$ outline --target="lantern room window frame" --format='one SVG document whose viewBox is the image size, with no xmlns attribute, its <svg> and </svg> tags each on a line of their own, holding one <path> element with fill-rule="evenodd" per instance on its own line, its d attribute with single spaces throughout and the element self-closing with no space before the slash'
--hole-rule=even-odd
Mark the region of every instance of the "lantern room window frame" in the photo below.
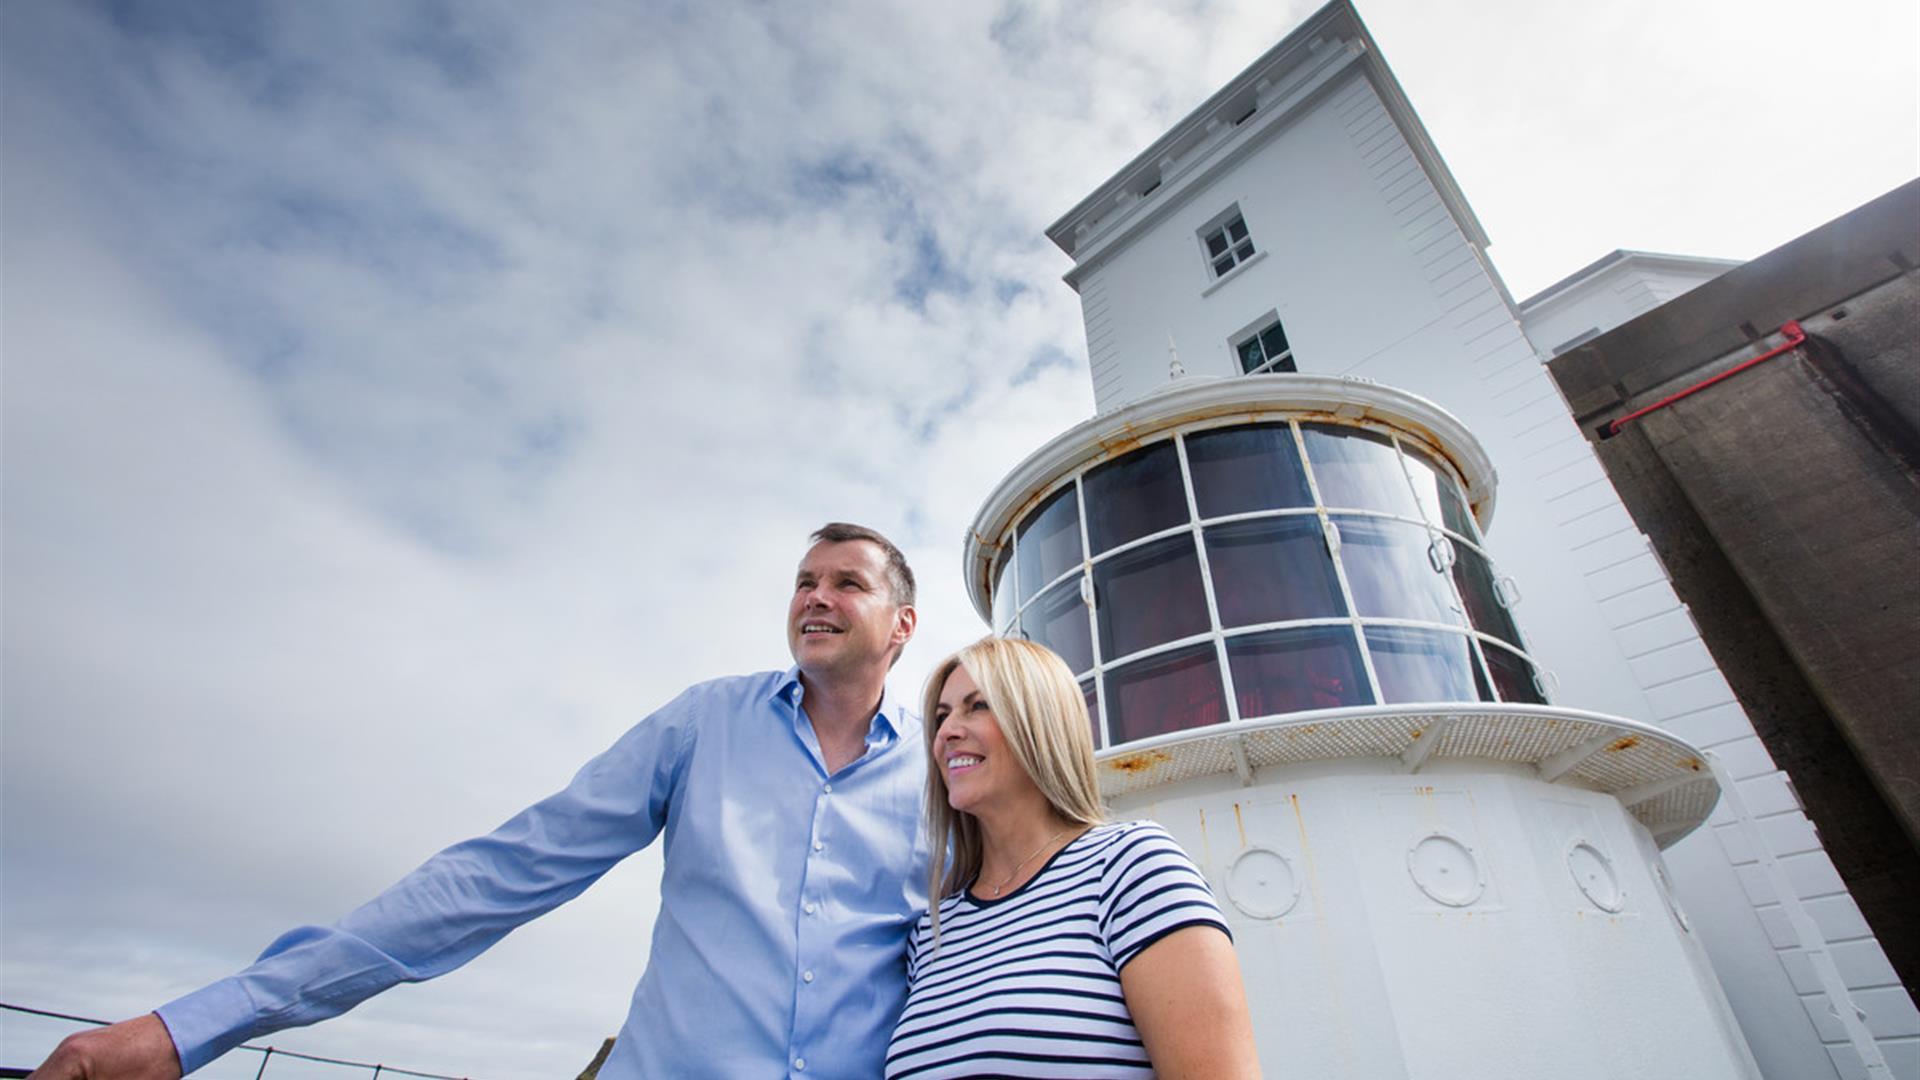
<svg viewBox="0 0 1920 1080">
<path fill-rule="evenodd" d="M 1397 428 L 1362 418 L 1329 418 L 1278 412 L 1256 418 L 1246 414 L 1174 424 L 1132 446 L 1084 461 L 1040 490 L 1024 512 L 1009 521 L 987 585 L 993 632 L 1006 635 L 1045 599 L 1057 603 L 1066 583 L 1076 580 L 1091 640 L 1092 665 L 1074 670 L 1076 682 L 1092 690 L 1098 715 L 1093 718 L 1097 746 L 1116 746 L 1109 716 L 1108 673 L 1161 654 L 1212 644 L 1228 723 L 1264 717 L 1241 717 L 1228 646 L 1239 638 L 1281 630 L 1345 626 L 1357 647 L 1372 703 L 1388 704 L 1366 635 L 1368 628 L 1400 627 L 1454 634 L 1469 641 L 1473 681 L 1504 701 L 1499 688 L 1516 686 L 1511 662 L 1496 676 L 1489 649 L 1498 649 L 1523 663 L 1534 674 L 1531 689 L 1540 704 L 1548 703 L 1550 677 L 1531 654 L 1517 625 L 1506 619 L 1514 640 L 1508 641 L 1475 625 L 1454 571 L 1459 544 L 1483 561 L 1496 595 L 1509 591 L 1471 515 L 1453 523 L 1428 519 L 1443 516 L 1421 493 L 1414 466 L 1436 470 L 1464 507 L 1464 483 L 1444 454 Z M 1223 624 L 1205 533 L 1210 527 L 1285 517 L 1317 517 L 1347 614 L 1343 616 L 1288 619 L 1229 627 Z M 1095 565 L 1182 535 L 1189 541 L 1199 568 L 1207 616 L 1206 629 L 1111 657 L 1104 655 L 1094 583 Z M 1224 429 L 1287 425 L 1313 505 L 1264 509 L 1201 517 L 1187 447 L 1187 437 Z M 1457 623 L 1359 614 L 1347 561 L 1340 554 L 1338 520 L 1356 518 L 1408 524 L 1425 529 L 1435 572 L 1443 579 Z M 1091 554 L 1084 477 L 1104 465 L 1169 442 L 1176 448 L 1187 520 Z M 1419 516 L 1326 503 L 1301 424 L 1366 432 L 1389 441 Z M 1019 600 L 1020 553 L 1016 541 L 1032 514 L 1071 486 L 1077 511 L 1081 558 Z M 1470 535 L 1457 530 L 1460 523 L 1473 527 Z"/>
</svg>

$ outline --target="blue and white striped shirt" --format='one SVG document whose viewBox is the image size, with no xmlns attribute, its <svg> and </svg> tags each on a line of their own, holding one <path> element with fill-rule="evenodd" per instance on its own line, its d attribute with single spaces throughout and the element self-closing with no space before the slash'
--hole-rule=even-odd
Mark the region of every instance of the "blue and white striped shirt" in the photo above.
<svg viewBox="0 0 1920 1080">
<path fill-rule="evenodd" d="M 922 917 L 910 942 L 908 999 L 888 1052 L 886 1077 L 896 1080 L 990 1075 L 1016 1077 L 1150 1077 L 1154 1074 L 1122 993 L 1120 971 L 1147 947 L 1181 928 L 1202 924 L 1229 932 L 1211 892 L 1190 859 L 1165 830 L 1150 821 L 1097 825 L 1064 847 L 1028 882 L 1005 897 L 980 901 L 965 890 L 942 901 L 939 945 L 934 944 L 930 918 Z"/>
</svg>

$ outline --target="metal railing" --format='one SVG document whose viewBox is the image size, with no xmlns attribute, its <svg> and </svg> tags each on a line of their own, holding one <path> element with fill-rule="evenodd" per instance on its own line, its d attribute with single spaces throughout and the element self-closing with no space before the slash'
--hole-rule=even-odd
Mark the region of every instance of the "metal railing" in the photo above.
<svg viewBox="0 0 1920 1080">
<path fill-rule="evenodd" d="M 407 1069 L 378 1063 L 347 1060 L 280 1049 L 270 1045 L 264 1046 L 248 1044 L 235 1047 L 235 1051 L 250 1051 L 263 1055 L 254 1080 L 261 1080 L 275 1056 L 342 1067 L 369 1070 L 374 1080 L 387 1075 L 423 1078 L 427 1080 L 474 1080 L 470 1078 Z M 0 1002 L 1 1010 L 96 1026 L 107 1026 L 110 1021 Z M 0 1079 L 26 1077 L 32 1068 L 0 1067 Z"/>
</svg>

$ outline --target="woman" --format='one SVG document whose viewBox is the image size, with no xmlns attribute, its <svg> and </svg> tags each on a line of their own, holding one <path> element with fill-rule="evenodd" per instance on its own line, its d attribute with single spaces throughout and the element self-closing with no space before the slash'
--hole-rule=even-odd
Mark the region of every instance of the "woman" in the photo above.
<svg viewBox="0 0 1920 1080">
<path fill-rule="evenodd" d="M 1200 874 L 1167 832 L 1150 822 L 1102 823 L 1084 699 L 1065 664 L 1046 648 L 1021 640 L 986 638 L 942 662 L 928 681 L 925 709 L 929 770 L 927 813 L 932 852 L 929 896 L 938 898 L 911 938 L 908 1000 L 889 1047 L 887 1077 L 1251 1077 L 1259 1071 L 1237 962 L 1223 918 Z"/>
</svg>

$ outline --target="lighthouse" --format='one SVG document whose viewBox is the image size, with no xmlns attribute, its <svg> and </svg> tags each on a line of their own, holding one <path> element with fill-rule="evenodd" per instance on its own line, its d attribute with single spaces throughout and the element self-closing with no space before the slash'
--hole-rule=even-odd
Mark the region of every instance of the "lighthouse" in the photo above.
<svg viewBox="0 0 1920 1080">
<path fill-rule="evenodd" d="M 1554 705 L 1510 605 L 1517 587 L 1494 574 L 1483 544 L 1497 490 L 1485 453 L 1461 423 L 1423 398 L 1367 381 L 1292 372 L 1235 377 L 1190 376 L 1068 430 L 1029 456 L 978 512 L 965 554 L 974 603 L 995 630 L 1048 644 L 1078 673 L 1094 732 L 1102 794 L 1121 818 L 1150 817 L 1170 829 L 1204 870 L 1233 928 L 1265 1067 L 1273 1073 L 1330 1077 L 1759 1076 L 1658 852 L 1705 822 L 1721 792 L 1699 749 L 1646 723 Z"/>
<path fill-rule="evenodd" d="M 966 536 L 963 572 L 974 608 L 993 631 L 1047 643 L 1073 667 L 1086 700 L 1103 794 L 1118 816 L 1154 818 L 1177 836 L 1204 870 L 1236 935 L 1264 1063 L 1276 1076 L 1417 1077 L 1885 1075 L 1823 995 L 1856 977 L 1825 959 L 1831 949 L 1877 947 L 1670 584 L 1576 427 L 1487 252 L 1489 240 L 1356 12 L 1334 0 L 1177 123 L 1048 228 L 1082 304 L 1096 413 L 1031 452 L 989 495 Z M 1758 874 L 1755 849 L 1799 874 Z"/>
</svg>

